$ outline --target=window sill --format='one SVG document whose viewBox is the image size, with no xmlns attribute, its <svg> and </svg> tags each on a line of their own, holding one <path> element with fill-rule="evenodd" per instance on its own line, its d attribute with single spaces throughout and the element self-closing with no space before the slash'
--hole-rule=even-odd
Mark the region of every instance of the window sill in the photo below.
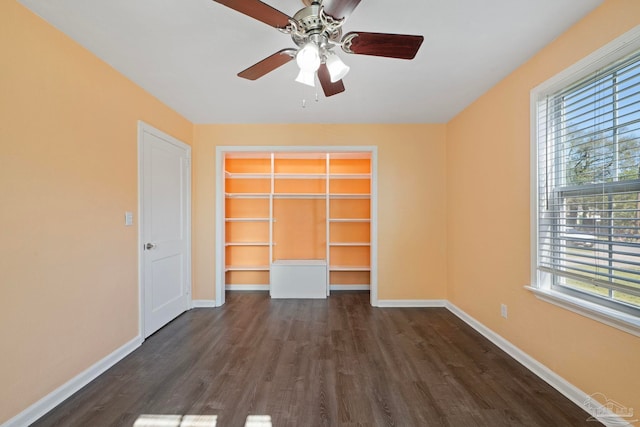
<svg viewBox="0 0 640 427">
<path fill-rule="evenodd" d="M 536 297 L 544 301 L 558 306 L 613 327 L 633 335 L 640 337 L 640 319 L 632 315 L 620 312 L 616 310 L 586 301 L 551 290 L 542 289 L 531 286 L 525 286 L 526 289 L 534 293 Z"/>
</svg>

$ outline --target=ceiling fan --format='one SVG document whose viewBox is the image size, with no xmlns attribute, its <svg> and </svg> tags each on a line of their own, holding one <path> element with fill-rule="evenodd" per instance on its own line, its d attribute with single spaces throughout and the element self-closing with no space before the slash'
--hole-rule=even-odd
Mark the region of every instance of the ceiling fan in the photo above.
<svg viewBox="0 0 640 427">
<path fill-rule="evenodd" d="M 414 59 L 423 41 L 423 36 L 365 32 L 352 32 L 342 35 L 342 25 L 361 0 L 302 0 L 305 6 L 291 17 L 276 9 L 258 0 L 213 0 L 219 3 L 262 22 L 290 35 L 297 48 L 282 49 L 239 73 L 237 76 L 254 81 L 296 58 L 300 71 L 295 81 L 315 87 L 316 72 L 324 93 L 327 97 L 343 92 L 345 88 L 342 79 L 349 71 L 349 67 L 343 63 L 333 49 L 339 45 L 345 53 L 405 59 Z"/>
</svg>

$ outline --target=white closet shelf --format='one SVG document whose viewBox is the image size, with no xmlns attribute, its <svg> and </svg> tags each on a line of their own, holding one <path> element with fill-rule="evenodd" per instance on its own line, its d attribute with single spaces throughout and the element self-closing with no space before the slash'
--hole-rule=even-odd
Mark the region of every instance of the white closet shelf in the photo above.
<svg viewBox="0 0 640 427">
<path fill-rule="evenodd" d="M 267 199 L 270 197 L 270 193 L 225 193 L 226 198 L 262 198 Z"/>
<path fill-rule="evenodd" d="M 225 269 L 226 272 L 233 271 L 267 271 L 271 270 L 269 266 L 226 266 Z"/>
<path fill-rule="evenodd" d="M 338 243 L 329 243 L 329 246 L 342 247 L 354 247 L 371 246 L 370 242 L 340 242 Z"/>
<path fill-rule="evenodd" d="M 328 196 L 333 199 L 370 199 L 370 196 L 371 197 L 369 193 L 351 193 L 353 194 L 347 193 L 332 193 Z"/>
<path fill-rule="evenodd" d="M 225 243 L 225 246 L 269 246 L 269 242 L 227 242 L 229 243 Z"/>
<path fill-rule="evenodd" d="M 329 222 L 334 222 L 353 223 L 367 223 L 371 221 L 369 218 L 331 218 L 330 217 Z"/>
<path fill-rule="evenodd" d="M 350 173 L 352 174 L 346 173 L 332 173 L 328 175 L 330 179 L 370 179 L 372 174 L 368 173 Z"/>
<path fill-rule="evenodd" d="M 269 222 L 271 218 L 225 218 L 226 223 L 227 222 Z"/>
<path fill-rule="evenodd" d="M 327 196 L 326 193 L 274 193 L 273 195 L 274 199 L 326 199 Z"/>
<path fill-rule="evenodd" d="M 275 173 L 274 176 L 275 179 L 326 179 L 328 174 L 324 173 Z"/>
<path fill-rule="evenodd" d="M 368 266 L 330 266 L 329 269 L 331 271 L 369 271 L 372 269 Z"/>
<path fill-rule="evenodd" d="M 270 179 L 272 174 L 268 173 L 243 173 L 231 172 L 225 171 L 225 176 L 226 178 L 235 179 Z"/>
</svg>

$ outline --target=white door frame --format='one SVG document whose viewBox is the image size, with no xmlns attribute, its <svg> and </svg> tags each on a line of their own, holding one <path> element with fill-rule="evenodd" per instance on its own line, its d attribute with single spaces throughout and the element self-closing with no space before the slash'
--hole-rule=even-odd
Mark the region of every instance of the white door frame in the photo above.
<svg viewBox="0 0 640 427">
<path fill-rule="evenodd" d="M 217 146 L 215 157 L 216 194 L 215 209 L 215 231 L 216 235 L 215 258 L 215 304 L 218 308 L 225 303 L 225 256 L 224 197 L 225 193 L 224 184 L 224 162 L 225 154 L 237 152 L 281 152 L 320 153 L 363 152 L 371 154 L 371 184 L 372 188 L 371 195 L 371 246 L 370 255 L 371 259 L 370 282 L 370 302 L 372 306 L 378 306 L 378 211 L 377 207 L 378 191 L 378 161 L 377 146 Z"/>
<path fill-rule="evenodd" d="M 145 133 L 151 134 L 182 149 L 186 150 L 189 161 L 191 163 L 191 146 L 165 133 L 142 121 L 138 121 L 138 140 L 137 144 L 138 156 L 138 216 L 138 279 L 139 301 L 139 326 L 138 330 L 139 336 L 144 339 L 145 333 L 145 321 L 144 316 L 145 302 L 143 253 L 144 252 L 143 229 L 143 171 L 144 160 L 143 155 L 143 141 Z M 186 177 L 187 183 L 186 202 L 187 243 L 186 258 L 187 266 L 186 270 L 188 295 L 188 309 L 193 308 L 192 281 L 192 261 L 191 254 L 192 250 L 191 241 L 192 232 L 191 227 L 191 172 Z"/>
</svg>

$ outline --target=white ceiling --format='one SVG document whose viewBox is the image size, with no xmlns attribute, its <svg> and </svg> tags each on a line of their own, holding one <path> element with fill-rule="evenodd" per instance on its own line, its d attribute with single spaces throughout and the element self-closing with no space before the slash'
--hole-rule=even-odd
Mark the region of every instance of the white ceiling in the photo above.
<svg viewBox="0 0 640 427">
<path fill-rule="evenodd" d="M 442 123 L 448 121 L 486 91 L 602 2 L 595 0 L 363 0 L 344 25 L 344 32 L 363 31 L 424 35 L 425 41 L 413 61 L 338 53 L 352 69 L 343 80 L 347 91 L 326 99 L 319 88 L 319 101 L 315 102 L 315 90 L 295 82 L 297 67 L 294 60 L 255 82 L 237 78 L 238 72 L 281 49 L 295 46 L 289 37 L 269 26 L 209 0 L 18 0 L 23 4 L 85 47 L 143 88 L 194 123 Z M 266 0 L 268 4 L 291 16 L 303 6 L 301 0 Z"/>
</svg>

